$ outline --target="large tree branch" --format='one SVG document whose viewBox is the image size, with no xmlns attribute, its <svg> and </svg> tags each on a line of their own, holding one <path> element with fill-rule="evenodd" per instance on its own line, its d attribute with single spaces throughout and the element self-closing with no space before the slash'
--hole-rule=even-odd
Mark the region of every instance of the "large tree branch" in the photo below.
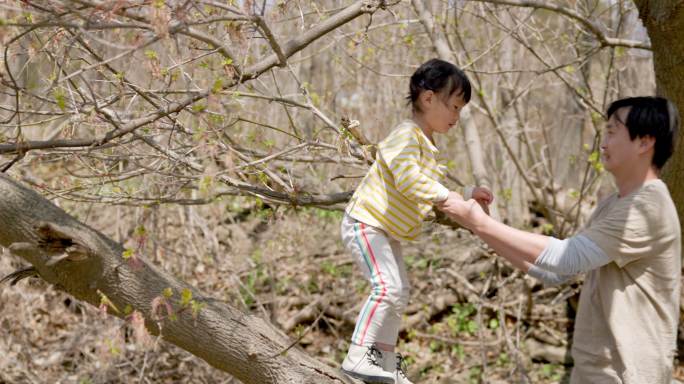
<svg viewBox="0 0 684 384">
<path fill-rule="evenodd" d="M 261 318 L 243 313 L 229 305 L 206 296 L 192 287 L 139 258 L 125 260 L 123 247 L 99 232 L 76 220 L 35 192 L 23 186 L 6 175 L 0 175 L 0 244 L 29 262 L 43 279 L 79 299 L 96 306 L 107 305 L 116 316 L 125 317 L 124 307 L 139 312 L 145 319 L 146 326 L 149 331 L 203 359 L 213 366 L 229 373 L 245 383 L 344 383 L 346 378 L 294 348 L 282 354 L 291 344 L 287 337 Z M 183 292 L 190 293 L 199 310 L 186 309 L 181 298 Z M 158 311 L 156 304 L 173 311 L 175 318 L 168 316 L 170 310 Z"/>
</svg>

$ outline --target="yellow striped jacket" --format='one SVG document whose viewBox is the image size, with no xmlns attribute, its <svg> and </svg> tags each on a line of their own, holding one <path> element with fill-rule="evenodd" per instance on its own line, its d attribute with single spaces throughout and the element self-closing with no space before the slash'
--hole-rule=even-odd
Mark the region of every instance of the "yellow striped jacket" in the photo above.
<svg viewBox="0 0 684 384">
<path fill-rule="evenodd" d="M 356 190 L 345 212 L 358 221 L 382 229 L 399 240 L 415 240 L 421 232 L 422 221 L 431 209 L 434 201 L 445 199 L 450 191 L 439 182 L 443 177 L 446 169 L 438 150 L 415 122 L 409 120 L 401 123 L 378 146 L 376 160 Z"/>
</svg>

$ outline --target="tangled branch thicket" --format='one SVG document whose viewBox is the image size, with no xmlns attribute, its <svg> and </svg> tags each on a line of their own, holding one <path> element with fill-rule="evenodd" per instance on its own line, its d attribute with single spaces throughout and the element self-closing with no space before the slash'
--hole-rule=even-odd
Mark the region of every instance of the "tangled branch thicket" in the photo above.
<svg viewBox="0 0 684 384">
<path fill-rule="evenodd" d="M 450 188 L 473 182 L 471 164 L 481 159 L 496 197 L 496 215 L 514 225 L 564 237 L 577 231 L 606 183 L 597 154 L 601 123 L 606 104 L 617 97 L 654 92 L 655 83 L 647 38 L 631 2 L 589 0 L 560 2 L 555 6 L 519 1 L 218 1 L 204 0 L 142 1 L 9 1 L 0 5 L 0 37 L 3 53 L 0 71 L 0 166 L 75 216 L 182 279 L 217 298 L 262 315 L 279 326 L 310 353 L 334 366 L 340 362 L 366 287 L 337 239 L 342 207 L 372 160 L 372 146 L 411 111 L 405 105 L 408 77 L 420 63 L 435 55 L 438 36 L 473 82 L 475 93 L 461 124 L 473 128 L 482 144 L 474 151 L 470 139 L 455 132 L 437 143 L 449 155 Z M 411 359 L 410 375 L 426 382 L 556 382 L 566 375 L 566 351 L 579 282 L 548 289 L 514 271 L 466 232 L 429 223 L 422 240 L 407 248 L 407 262 L 414 287 L 401 338 Z M 181 349 L 145 337 L 140 325 L 107 318 L 36 280 L 0 290 L 0 321 L 7 335 L 0 342 L 0 382 L 232 382 Z M 21 266 L 16 257 L 0 257 L 1 276 Z"/>
</svg>

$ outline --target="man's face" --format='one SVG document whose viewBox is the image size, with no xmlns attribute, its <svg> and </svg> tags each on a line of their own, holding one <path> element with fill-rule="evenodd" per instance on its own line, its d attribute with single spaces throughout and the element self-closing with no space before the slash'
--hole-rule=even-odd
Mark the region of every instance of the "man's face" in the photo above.
<svg viewBox="0 0 684 384">
<path fill-rule="evenodd" d="M 607 122 L 601 145 L 603 165 L 605 169 L 615 175 L 618 175 L 631 170 L 639 159 L 641 139 L 637 138 L 631 140 L 627 126 L 624 123 L 629 112 L 629 108 L 621 108 L 614 113 Z"/>
</svg>

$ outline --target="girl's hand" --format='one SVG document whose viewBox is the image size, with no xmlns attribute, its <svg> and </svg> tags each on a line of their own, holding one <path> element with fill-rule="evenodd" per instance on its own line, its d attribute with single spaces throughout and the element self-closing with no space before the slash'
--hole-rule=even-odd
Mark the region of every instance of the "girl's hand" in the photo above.
<svg viewBox="0 0 684 384">
<path fill-rule="evenodd" d="M 475 187 L 472 192 L 472 198 L 477 201 L 482 208 L 485 213 L 489 214 L 489 210 L 488 206 L 494 201 L 494 197 L 490 190 L 485 187 Z"/>
</svg>

